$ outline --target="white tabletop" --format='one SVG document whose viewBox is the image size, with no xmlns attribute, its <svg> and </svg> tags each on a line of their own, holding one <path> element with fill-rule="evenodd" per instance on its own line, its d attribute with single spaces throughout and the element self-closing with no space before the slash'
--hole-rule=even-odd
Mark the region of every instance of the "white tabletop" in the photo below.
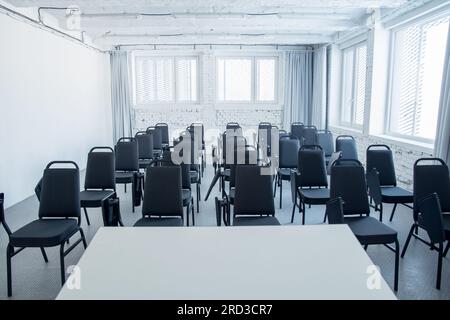
<svg viewBox="0 0 450 320">
<path fill-rule="evenodd" d="M 379 289 L 368 289 L 367 282 L 370 275 L 366 270 L 373 264 L 350 230 L 346 225 L 322 225 L 316 226 L 234 227 L 162 228 L 100 228 L 79 262 L 78 282 L 71 275 L 56 299 L 178 299 L 187 300 L 206 299 L 210 300 L 279 299 L 396 299 L 393 293 L 382 277 Z M 80 289 L 68 289 L 76 284 L 80 283 Z"/>
</svg>

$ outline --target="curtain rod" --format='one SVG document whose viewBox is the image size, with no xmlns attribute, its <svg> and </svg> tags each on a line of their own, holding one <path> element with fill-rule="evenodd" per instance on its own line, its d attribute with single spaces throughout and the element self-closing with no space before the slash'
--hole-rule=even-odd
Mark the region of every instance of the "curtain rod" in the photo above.
<svg viewBox="0 0 450 320">
<path fill-rule="evenodd" d="M 26 15 L 16 11 L 1 4 L 0 5 L 0 12 L 12 18 L 19 18 L 24 20 L 34 26 L 60 36 L 69 40 L 69 39 L 86 47 L 87 48 L 91 49 L 100 53 L 108 53 L 105 51 L 103 51 L 95 47 L 84 42 L 83 40 L 50 26 L 41 21 L 36 20 Z M 83 33 L 82 36 L 83 38 Z"/>
<path fill-rule="evenodd" d="M 152 46 L 154 51 L 159 46 L 184 46 L 188 47 L 192 46 L 194 50 L 199 46 L 205 46 L 211 49 L 215 46 L 230 46 L 241 47 L 276 47 L 277 51 L 281 47 L 308 47 L 310 48 L 300 49 L 296 51 L 315 51 L 315 48 L 312 48 L 311 45 L 305 45 L 283 44 L 219 44 L 221 43 L 215 44 L 204 43 L 192 44 L 188 44 L 184 43 L 178 44 L 151 44 L 145 43 L 147 44 L 126 44 L 116 45 L 114 49 L 119 50 L 123 47 L 129 47 Z M 147 49 L 134 49 L 137 50 L 149 50 Z"/>
</svg>

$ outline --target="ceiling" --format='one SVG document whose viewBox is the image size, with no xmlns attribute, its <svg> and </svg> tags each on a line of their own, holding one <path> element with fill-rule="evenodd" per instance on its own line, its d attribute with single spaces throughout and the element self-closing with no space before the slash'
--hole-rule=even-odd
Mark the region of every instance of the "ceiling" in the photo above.
<svg viewBox="0 0 450 320">
<path fill-rule="evenodd" d="M 128 0 L 124 1 L 112 0 L 6 0 L 16 7 L 34 8 L 36 12 L 40 6 L 41 20 L 47 24 L 56 17 L 60 28 L 69 30 L 78 25 L 81 27 L 78 32 L 83 31 L 97 46 L 106 47 L 129 44 L 283 44 L 315 44 L 332 42 L 338 33 L 349 31 L 366 24 L 367 19 L 375 9 L 389 10 L 401 7 L 415 0 L 249 0 Z M 65 10 L 69 7 L 75 6 L 80 9 Z"/>
</svg>

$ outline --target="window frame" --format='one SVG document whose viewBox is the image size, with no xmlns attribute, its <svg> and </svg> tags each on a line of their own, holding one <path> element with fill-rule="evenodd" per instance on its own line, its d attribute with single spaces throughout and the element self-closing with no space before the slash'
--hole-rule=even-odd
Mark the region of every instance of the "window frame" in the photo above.
<svg viewBox="0 0 450 320">
<path fill-rule="evenodd" d="M 355 97 L 358 78 L 357 75 L 357 51 L 359 48 L 366 47 L 366 51 L 368 55 L 368 42 L 366 38 L 343 48 L 341 48 L 342 52 L 341 57 L 341 76 L 340 78 L 341 82 L 340 99 L 341 99 L 339 119 L 339 125 L 343 127 L 352 129 L 361 132 L 364 130 L 364 126 L 366 115 L 366 109 L 367 103 L 366 99 L 367 89 L 367 56 L 366 59 L 366 75 L 365 84 L 364 101 L 363 124 L 357 124 L 355 121 L 355 115 L 356 101 Z M 344 84 L 345 70 L 344 66 L 345 54 L 347 50 L 352 50 L 353 52 L 352 81 L 352 87 L 351 94 L 352 98 L 351 111 L 350 109 L 351 118 L 350 122 L 348 122 L 343 120 L 345 95 L 344 90 Z"/>
<path fill-rule="evenodd" d="M 238 54 L 216 55 L 215 60 L 215 99 L 215 103 L 219 105 L 278 105 L 280 102 L 280 87 L 281 76 L 280 67 L 281 59 L 279 54 L 256 54 Z M 218 92 L 219 88 L 219 59 L 227 60 L 238 59 L 251 60 L 251 87 L 250 101 L 242 101 L 220 100 Z M 268 59 L 272 59 L 275 61 L 274 80 L 274 100 L 270 101 L 262 101 L 257 99 L 259 91 L 259 72 L 257 62 L 259 60 L 265 60 Z"/>
<path fill-rule="evenodd" d="M 395 27 L 390 30 L 390 39 L 389 60 L 388 62 L 389 66 L 387 88 L 387 96 L 385 117 L 384 134 L 389 137 L 406 140 L 412 143 L 416 143 L 433 145 L 436 139 L 431 139 L 410 135 L 398 133 L 391 130 L 391 126 L 393 106 L 393 96 L 394 92 L 393 88 L 395 69 L 395 54 L 398 44 L 396 40 L 397 39 L 396 35 L 400 32 L 412 26 L 417 24 L 422 26 L 430 22 L 449 16 L 450 12 L 447 10 L 440 13 L 422 16 L 403 23 Z"/>
<path fill-rule="evenodd" d="M 191 54 L 165 54 L 161 52 L 154 54 L 148 52 L 140 53 L 133 52 L 131 56 L 131 70 L 130 74 L 132 79 L 131 83 L 132 87 L 132 104 L 134 108 L 143 108 L 158 105 L 196 105 L 200 104 L 200 62 L 199 55 Z M 137 98 L 137 83 L 136 60 L 138 58 L 156 59 L 160 58 L 165 59 L 171 59 L 173 63 L 173 100 L 169 101 L 155 101 L 144 103 L 138 103 Z M 177 62 L 184 59 L 195 60 L 196 62 L 196 101 L 188 100 L 180 100 L 178 96 L 178 82 Z"/>
</svg>

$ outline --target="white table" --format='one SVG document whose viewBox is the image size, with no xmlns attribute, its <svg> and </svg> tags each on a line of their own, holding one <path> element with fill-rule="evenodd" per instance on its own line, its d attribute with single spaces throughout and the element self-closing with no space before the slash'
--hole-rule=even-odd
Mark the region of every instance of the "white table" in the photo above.
<svg viewBox="0 0 450 320">
<path fill-rule="evenodd" d="M 395 295 L 382 278 L 380 289 L 369 290 L 367 286 L 367 268 L 373 264 L 352 233 L 346 225 L 318 226 L 235 227 L 161 228 L 100 228 L 79 262 L 81 290 L 70 290 L 67 283 L 74 283 L 71 275 L 56 299 L 184 299 L 188 300 L 201 299 L 259 299 L 395 299 Z"/>
</svg>

